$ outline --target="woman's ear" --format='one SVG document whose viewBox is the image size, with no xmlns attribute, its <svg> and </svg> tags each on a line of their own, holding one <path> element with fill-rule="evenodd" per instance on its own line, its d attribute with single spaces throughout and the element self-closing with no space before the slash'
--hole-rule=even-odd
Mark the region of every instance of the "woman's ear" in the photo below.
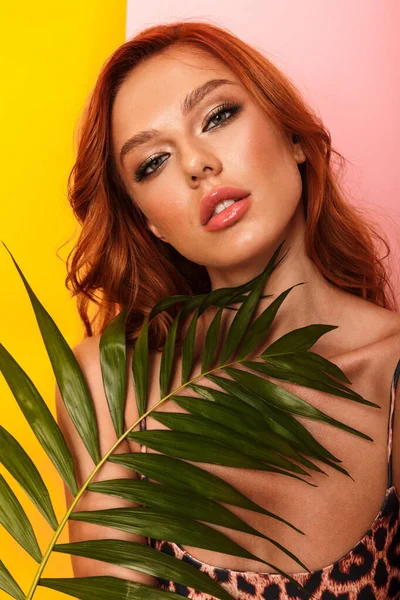
<svg viewBox="0 0 400 600">
<path fill-rule="evenodd" d="M 292 144 L 293 154 L 295 159 L 298 164 L 304 163 L 306 161 L 306 157 L 300 142 L 298 140 L 298 136 L 294 133 L 292 136 Z"/>
<path fill-rule="evenodd" d="M 163 235 L 157 227 L 152 223 L 151 223 L 147 217 L 145 217 L 146 223 L 147 228 L 158 238 L 162 241 L 169 243 L 168 242 L 168 241 Z"/>
</svg>

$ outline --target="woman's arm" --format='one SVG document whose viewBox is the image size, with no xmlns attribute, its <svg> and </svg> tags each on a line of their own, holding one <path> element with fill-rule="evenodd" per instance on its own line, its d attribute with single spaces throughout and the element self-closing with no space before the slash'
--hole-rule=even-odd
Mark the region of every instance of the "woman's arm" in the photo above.
<svg viewBox="0 0 400 600">
<path fill-rule="evenodd" d="M 81 341 L 73 350 L 87 382 L 93 399 L 99 432 L 101 457 L 105 454 L 117 439 L 104 391 L 100 363 L 99 344 L 100 336 L 95 336 Z M 94 468 L 94 464 L 75 427 L 66 409 L 56 383 L 56 405 L 57 421 L 68 445 L 73 457 L 79 487 L 81 487 Z M 107 575 L 156 586 L 156 579 L 149 575 L 100 561 L 71 555 L 73 571 L 76 577 Z M 68 524 L 70 542 L 111 538 L 146 543 L 146 539 L 142 536 L 99 525 L 70 520 Z M 97 510 L 110 508 L 139 506 L 132 502 L 103 494 L 86 491 L 73 511 Z M 99 481 L 122 478 L 138 479 L 138 474 L 114 463 L 106 462 L 92 481 Z M 128 376 L 128 387 L 127 402 L 132 402 L 136 416 L 138 414 L 134 397 L 132 378 Z M 131 451 L 126 439 L 115 452 L 126 453 Z M 68 488 L 64 484 L 67 506 L 71 505 L 73 498 Z M 131 415 L 133 410 L 131 405 L 129 412 Z"/>
</svg>

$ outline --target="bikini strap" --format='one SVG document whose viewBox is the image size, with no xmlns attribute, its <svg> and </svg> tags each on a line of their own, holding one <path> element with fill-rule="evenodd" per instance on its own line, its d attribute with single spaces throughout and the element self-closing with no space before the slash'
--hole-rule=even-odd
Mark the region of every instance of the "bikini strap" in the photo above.
<svg viewBox="0 0 400 600">
<path fill-rule="evenodd" d="M 140 431 L 146 431 L 146 421 L 147 417 L 145 417 L 140 421 L 139 425 L 140 427 Z M 144 446 L 140 444 L 140 450 L 141 452 L 145 452 L 146 450 L 145 446 Z"/>
<path fill-rule="evenodd" d="M 145 417 L 140 421 L 139 425 L 140 427 L 140 431 L 145 431 L 146 429 L 146 421 L 147 417 Z M 139 479 L 144 481 L 148 481 L 148 477 L 144 475 L 139 473 Z M 146 452 L 146 446 L 140 444 L 140 452 Z"/>
<path fill-rule="evenodd" d="M 396 367 L 393 377 L 390 390 L 390 404 L 388 426 L 388 442 L 387 446 L 388 464 L 388 488 L 392 487 L 392 457 L 393 435 L 395 404 L 396 391 L 400 374 L 400 360 L 399 360 Z"/>
</svg>

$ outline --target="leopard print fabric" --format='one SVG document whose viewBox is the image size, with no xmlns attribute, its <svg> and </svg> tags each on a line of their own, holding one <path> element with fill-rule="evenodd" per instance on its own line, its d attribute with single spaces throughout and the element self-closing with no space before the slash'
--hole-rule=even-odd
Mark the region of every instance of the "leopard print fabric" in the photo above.
<svg viewBox="0 0 400 600">
<path fill-rule="evenodd" d="M 371 526 L 354 548 L 337 561 L 321 569 L 309 573 L 305 571 L 291 574 L 292 578 L 305 587 L 315 600 L 400 600 L 400 498 L 392 481 L 392 439 L 396 390 L 400 373 L 400 359 L 393 377 L 391 386 L 388 428 L 388 485 L 385 499 L 377 516 Z M 167 553 L 192 565 L 216 581 L 237 600 L 275 600 L 306 599 L 307 595 L 299 591 L 295 585 L 279 573 L 268 573 L 246 572 L 220 568 L 197 560 L 184 549 L 180 544 L 148 538 L 148 544 L 159 551 Z M 161 589 L 177 593 L 193 600 L 216 600 L 212 596 L 180 584 L 158 578 L 158 585 Z M 140 423 L 142 431 L 146 428 L 145 419 Z M 140 451 L 147 451 L 143 445 Z"/>
</svg>

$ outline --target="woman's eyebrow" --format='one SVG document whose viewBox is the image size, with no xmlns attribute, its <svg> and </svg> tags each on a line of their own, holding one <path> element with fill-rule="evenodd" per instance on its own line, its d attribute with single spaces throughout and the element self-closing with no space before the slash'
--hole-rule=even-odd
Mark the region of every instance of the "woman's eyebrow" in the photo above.
<svg viewBox="0 0 400 600">
<path fill-rule="evenodd" d="M 205 96 L 212 92 L 216 88 L 226 84 L 234 85 L 238 85 L 238 84 L 227 79 L 212 79 L 200 85 L 189 93 L 181 104 L 181 112 L 183 116 L 187 116 L 194 108 L 199 103 L 203 100 Z M 142 131 L 129 138 L 123 145 L 120 151 L 120 158 L 121 166 L 125 156 L 133 149 L 157 136 L 161 135 L 161 131 L 154 129 Z"/>
</svg>

